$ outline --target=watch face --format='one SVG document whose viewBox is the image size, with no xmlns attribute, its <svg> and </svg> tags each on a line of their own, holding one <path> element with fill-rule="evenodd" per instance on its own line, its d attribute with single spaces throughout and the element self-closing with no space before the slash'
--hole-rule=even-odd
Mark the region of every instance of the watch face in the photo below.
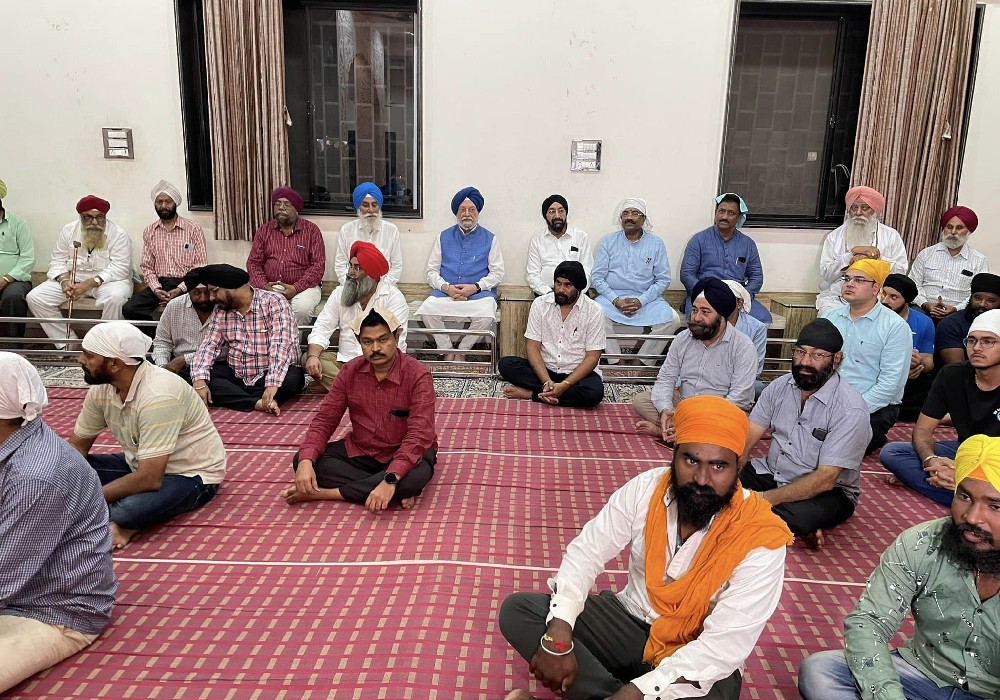
<svg viewBox="0 0 1000 700">
<path fill-rule="evenodd" d="M 396 484 L 398 480 L 398 476 L 394 473 L 387 473 L 385 477 L 384 481 L 389 484 Z"/>
</svg>

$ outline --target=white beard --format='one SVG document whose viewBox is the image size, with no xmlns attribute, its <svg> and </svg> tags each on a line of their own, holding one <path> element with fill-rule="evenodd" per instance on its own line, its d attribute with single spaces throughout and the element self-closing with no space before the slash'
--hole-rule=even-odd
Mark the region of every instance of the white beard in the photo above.
<svg viewBox="0 0 1000 700">
<path fill-rule="evenodd" d="M 844 234 L 844 238 L 846 250 L 849 251 L 855 247 L 860 246 L 870 246 L 874 245 L 874 236 L 878 223 L 876 218 L 873 216 L 869 218 L 860 218 L 848 217 Z"/>
<path fill-rule="evenodd" d="M 947 235 L 942 232 L 941 241 L 945 246 L 951 250 L 957 250 L 962 248 L 966 243 L 969 235 Z"/>
<path fill-rule="evenodd" d="M 381 229 L 382 221 L 381 212 L 373 215 L 362 215 L 359 219 L 359 229 L 363 235 L 370 238 L 379 233 Z"/>
</svg>

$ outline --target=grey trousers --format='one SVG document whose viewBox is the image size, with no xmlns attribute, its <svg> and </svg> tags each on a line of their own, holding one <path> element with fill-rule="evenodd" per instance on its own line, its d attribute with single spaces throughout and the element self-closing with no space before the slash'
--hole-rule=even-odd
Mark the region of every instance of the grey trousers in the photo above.
<svg viewBox="0 0 1000 700">
<path fill-rule="evenodd" d="M 590 595 L 574 627 L 575 654 L 578 662 L 578 673 L 566 696 L 570 700 L 604 699 L 612 695 L 632 680 L 650 671 L 652 667 L 641 660 L 651 626 L 629 614 L 611 591 L 603 591 L 598 595 Z M 545 632 L 550 600 L 549 594 L 529 593 L 515 593 L 505 599 L 499 612 L 499 626 L 504 636 L 525 660 L 530 660 L 538 648 L 540 638 Z M 740 671 L 736 671 L 729 677 L 714 684 L 705 698 L 712 700 L 738 700 L 742 683 Z"/>
</svg>

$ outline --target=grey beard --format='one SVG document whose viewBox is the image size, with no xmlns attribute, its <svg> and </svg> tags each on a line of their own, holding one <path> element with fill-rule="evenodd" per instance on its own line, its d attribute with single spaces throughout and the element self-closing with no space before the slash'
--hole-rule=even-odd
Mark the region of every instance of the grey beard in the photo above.
<svg viewBox="0 0 1000 700">
<path fill-rule="evenodd" d="M 372 216 L 360 216 L 359 221 L 359 229 L 365 236 L 370 238 L 380 232 L 382 223 L 382 218 L 380 213 Z"/>
<path fill-rule="evenodd" d="M 962 248 L 967 241 L 968 236 L 946 235 L 942 233 L 941 241 L 947 248 L 954 250 Z"/>
<path fill-rule="evenodd" d="M 372 279 L 368 277 L 357 279 L 353 279 L 348 276 L 343 285 L 343 290 L 341 294 L 341 305 L 345 307 L 349 307 L 354 305 L 367 295 L 374 288 L 374 283 Z"/>
<path fill-rule="evenodd" d="M 104 228 L 83 228 L 82 232 L 81 241 L 82 245 L 90 251 L 97 250 L 104 250 L 106 246 L 107 241 Z"/>
<path fill-rule="evenodd" d="M 869 246 L 874 245 L 874 235 L 877 228 L 877 219 L 873 216 L 868 222 L 856 222 L 853 218 L 849 218 L 844 235 L 845 246 L 847 251 L 858 246 Z"/>
</svg>

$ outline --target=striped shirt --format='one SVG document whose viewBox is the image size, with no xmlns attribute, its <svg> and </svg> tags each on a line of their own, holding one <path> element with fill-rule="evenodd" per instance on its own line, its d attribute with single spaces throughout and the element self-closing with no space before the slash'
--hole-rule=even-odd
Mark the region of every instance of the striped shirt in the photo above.
<svg viewBox="0 0 1000 700">
<path fill-rule="evenodd" d="M 256 232 L 247 262 L 247 268 L 252 286 L 259 289 L 265 288 L 267 284 L 280 281 L 294 286 L 298 292 L 321 285 L 325 271 L 326 263 L 324 240 L 319 228 L 312 222 L 299 218 L 295 223 L 291 235 L 285 236 L 280 230 L 276 220 L 267 221 Z"/>
<path fill-rule="evenodd" d="M 50 625 L 63 625 L 87 635 L 98 635 L 109 622 L 117 588 L 112 565 L 108 510 L 97 475 L 82 456 L 37 418 L 26 424 L 0 445 L 0 615 L 13 615 L 37 620 Z"/>
<path fill-rule="evenodd" d="M 295 317 L 286 298 L 278 293 L 254 288 L 252 304 L 245 316 L 237 311 L 226 311 L 217 307 L 210 318 L 208 331 L 191 363 L 191 381 L 209 380 L 211 367 L 224 344 L 228 349 L 228 363 L 239 378 L 250 386 L 262 378 L 266 379 L 265 386 L 280 387 L 284 380 L 288 367 L 296 362 L 299 356 L 298 328 Z"/>
<path fill-rule="evenodd" d="M 943 303 L 961 310 L 965 308 L 971 294 L 971 281 L 976 274 L 989 271 L 988 261 L 984 255 L 967 244 L 955 255 L 951 255 L 944 243 L 939 243 L 922 250 L 918 253 L 910 269 L 909 276 L 917 285 L 918 294 L 913 303 L 919 307 L 928 302 L 935 303 L 940 296 Z"/>
<path fill-rule="evenodd" d="M 175 226 L 168 230 L 159 219 L 145 228 L 143 232 L 143 247 L 140 264 L 143 281 L 154 292 L 160 288 L 159 278 L 182 278 L 192 269 L 206 265 L 207 261 L 206 245 L 202 228 L 193 221 L 177 216 Z M 180 287 L 182 291 L 187 291 L 182 282 Z"/>
</svg>

